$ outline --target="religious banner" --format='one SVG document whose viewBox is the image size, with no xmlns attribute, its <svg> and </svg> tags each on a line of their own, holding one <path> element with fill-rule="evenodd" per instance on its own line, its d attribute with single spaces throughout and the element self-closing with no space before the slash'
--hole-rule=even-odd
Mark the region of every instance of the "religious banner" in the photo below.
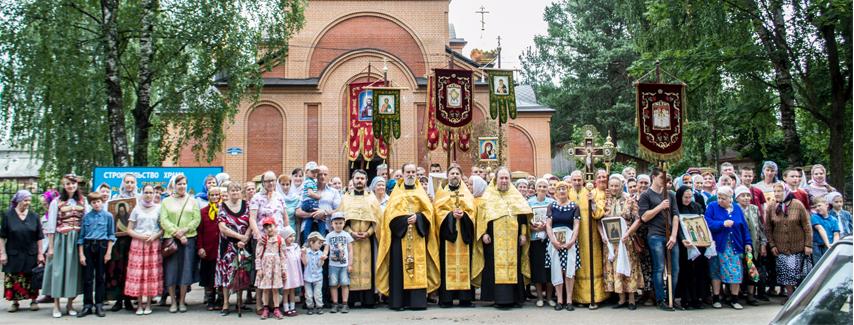
<svg viewBox="0 0 854 325">
<path fill-rule="evenodd" d="M 513 70 L 486 69 L 489 88 L 490 115 L 492 119 L 499 119 L 501 124 L 506 123 L 508 118 L 515 119 L 517 115 L 515 94 L 515 90 L 513 80 Z"/>
<path fill-rule="evenodd" d="M 350 83 L 349 88 L 348 105 L 350 114 L 348 140 L 348 161 L 355 161 L 361 155 L 366 161 L 370 161 L 376 153 L 382 159 L 387 159 L 387 149 L 385 143 L 382 139 L 374 139 L 373 116 L 375 112 L 375 102 L 373 96 L 373 90 L 365 88 L 374 85 L 382 85 L 381 81 L 377 82 Z"/>
<path fill-rule="evenodd" d="M 428 76 L 427 87 L 427 107 L 428 111 L 427 132 L 427 139 L 426 144 L 428 150 L 435 150 L 438 146 L 440 138 L 439 134 L 439 130 L 436 124 L 436 108 L 434 76 Z"/>
<path fill-rule="evenodd" d="M 376 106 L 376 110 L 373 116 L 373 133 L 376 138 L 388 143 L 392 138 L 397 139 L 400 137 L 400 88 L 373 88 L 373 101 Z"/>
<path fill-rule="evenodd" d="M 456 143 L 456 147 L 464 151 L 468 151 L 470 136 L 470 125 L 473 118 L 472 89 L 473 84 L 472 71 L 468 70 L 446 69 L 434 69 L 435 76 L 429 81 L 428 92 L 428 102 L 433 102 L 434 106 L 432 110 L 428 107 L 431 119 L 428 123 L 428 147 L 431 151 L 436 148 L 435 142 L 430 141 L 437 141 L 440 133 L 431 133 L 431 128 L 441 132 L 441 139 L 443 147 L 447 150 L 451 143 Z M 434 134 L 438 137 L 433 138 Z"/>
<path fill-rule="evenodd" d="M 685 102 L 685 84 L 636 83 L 637 95 L 636 103 L 637 111 L 637 120 L 639 132 L 639 152 L 642 158 L 654 161 L 673 160 L 681 157 L 684 130 L 683 125 L 686 113 Z"/>
</svg>

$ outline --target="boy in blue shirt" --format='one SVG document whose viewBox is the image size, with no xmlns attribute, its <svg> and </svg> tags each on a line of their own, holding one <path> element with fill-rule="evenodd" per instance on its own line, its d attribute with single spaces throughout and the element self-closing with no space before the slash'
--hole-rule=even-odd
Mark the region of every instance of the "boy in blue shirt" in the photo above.
<svg viewBox="0 0 854 325">
<path fill-rule="evenodd" d="M 814 197 L 812 204 L 815 212 L 811 217 L 811 224 L 813 228 L 813 253 L 812 255 L 813 263 L 816 264 L 822 256 L 829 248 L 831 244 L 839 239 L 839 235 L 838 220 L 829 214 L 827 200 L 823 197 Z"/>
<path fill-rule="evenodd" d="M 110 260 L 112 247 L 116 239 L 115 234 L 115 224 L 112 214 L 103 210 L 104 202 L 102 195 L 96 191 L 87 196 L 91 209 L 83 218 L 78 240 L 79 263 L 83 266 L 84 288 L 84 307 L 77 317 L 84 317 L 93 313 L 93 304 L 95 308 L 94 312 L 99 317 L 104 317 L 103 304 L 105 297 L 105 264 Z M 93 287 L 94 285 L 95 297 L 93 302 Z"/>
</svg>

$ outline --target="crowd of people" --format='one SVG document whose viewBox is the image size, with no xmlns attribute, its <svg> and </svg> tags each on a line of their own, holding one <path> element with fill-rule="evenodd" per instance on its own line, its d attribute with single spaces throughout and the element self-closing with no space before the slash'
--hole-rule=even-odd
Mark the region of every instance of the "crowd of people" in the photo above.
<svg viewBox="0 0 854 325">
<path fill-rule="evenodd" d="M 311 162 L 282 176 L 268 170 L 256 182 L 231 180 L 228 174 L 209 175 L 199 193 L 190 193 L 185 175 L 174 176 L 166 188 L 146 184 L 140 187 L 134 174 L 125 175 L 117 194 L 105 183 L 86 195 L 80 176 L 64 175 L 60 190 L 44 192 L 42 203 L 48 208 L 44 217 L 33 212 L 34 197 L 24 189 L 15 194 L 0 223 L 0 261 L 4 275 L 4 297 L 11 302 L 8 312 L 20 311 L 20 303 L 30 301 L 29 310 L 39 310 L 39 303 L 53 302 L 52 317 L 105 315 L 104 302 L 113 301 L 112 311 L 128 310 L 139 315 L 151 314 L 154 303 L 168 308 L 169 313 L 187 312 L 186 295 L 195 283 L 204 290 L 204 308 L 226 316 L 248 303 L 262 319 L 296 316 L 298 302 L 306 314 L 349 313 L 351 308 L 373 308 L 383 303 L 393 310 L 421 310 L 433 303 L 443 307 L 470 307 L 480 300 L 501 308 L 521 307 L 529 299 L 537 306 L 571 311 L 580 306 L 595 309 L 607 302 L 612 308 L 634 310 L 640 305 L 657 306 L 660 310 L 719 308 L 743 309 L 742 302 L 755 307 L 775 295 L 786 299 L 833 242 L 852 233 L 852 218 L 840 193 L 827 184 L 825 167 L 815 164 L 806 176 L 794 168 L 781 171 L 769 160 L 760 170 L 723 163 L 718 173 L 693 169 L 671 176 L 658 169 L 639 175 L 630 167 L 610 175 L 604 170 L 593 171 L 594 181 L 587 183 L 581 170 L 561 178 L 549 174 L 515 179 L 505 167 L 490 172 L 474 166 L 468 175 L 457 165 L 423 168 L 409 163 L 394 171 L 382 164 L 371 181 L 365 170 L 353 170 L 346 187 L 340 177 L 330 177 L 328 167 Z M 114 199 L 136 199 L 127 219 L 115 218 L 105 207 Z M 698 217 L 707 228 L 682 228 L 683 218 Z M 82 293 L 83 308 L 76 311 L 72 302 Z"/>
</svg>

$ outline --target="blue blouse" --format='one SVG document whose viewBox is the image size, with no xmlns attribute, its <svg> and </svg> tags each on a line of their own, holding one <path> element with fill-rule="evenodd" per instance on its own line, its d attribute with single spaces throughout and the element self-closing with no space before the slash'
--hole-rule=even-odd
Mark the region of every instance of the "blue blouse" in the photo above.
<svg viewBox="0 0 854 325">
<path fill-rule="evenodd" d="M 739 254 L 744 253 L 744 246 L 752 243 L 752 239 L 746 222 L 744 218 L 743 212 L 739 206 L 734 204 L 732 206 L 732 211 L 728 211 L 724 208 L 719 206 L 719 202 L 715 201 L 708 204 L 705 213 L 705 219 L 708 225 L 713 238 L 716 244 L 716 250 L 719 254 L 725 252 L 726 247 L 730 234 L 733 241 L 734 247 L 732 247 L 734 253 Z M 731 219 L 734 223 L 731 227 L 725 227 L 724 222 Z"/>
</svg>

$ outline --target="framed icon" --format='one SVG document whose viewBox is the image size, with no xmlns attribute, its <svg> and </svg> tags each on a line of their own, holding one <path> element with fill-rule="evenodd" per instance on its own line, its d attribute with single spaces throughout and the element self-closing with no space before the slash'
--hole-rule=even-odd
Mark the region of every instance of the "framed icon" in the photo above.
<svg viewBox="0 0 854 325">
<path fill-rule="evenodd" d="M 499 150 L 497 137 L 478 137 L 478 146 L 479 160 L 482 162 L 490 162 L 498 160 L 498 150 Z"/>
<path fill-rule="evenodd" d="M 108 201 L 107 205 L 107 209 L 113 216 L 116 228 L 116 231 L 125 232 L 127 229 L 130 214 L 137 204 L 137 198 L 127 198 L 125 199 L 116 199 Z"/>
<path fill-rule="evenodd" d="M 606 240 L 613 244 L 618 244 L 623 236 L 622 225 L 623 219 L 619 217 L 611 217 L 607 218 L 603 218 L 601 221 L 602 227 L 603 227 Z"/>
<path fill-rule="evenodd" d="M 395 106 L 396 103 L 394 95 L 379 95 L 378 97 L 379 101 L 378 105 L 379 109 L 378 113 L 385 115 L 391 115 L 395 114 L 396 107 Z"/>
<path fill-rule="evenodd" d="M 374 108 L 372 91 L 369 89 L 363 91 L 359 93 L 358 98 L 358 109 L 359 107 L 358 116 L 358 121 L 372 121 L 373 109 Z"/>
<path fill-rule="evenodd" d="M 493 77 L 493 87 L 494 87 L 493 91 L 495 95 L 509 95 L 509 77 L 505 75 L 497 75 Z"/>
<path fill-rule="evenodd" d="M 542 206 L 538 207 L 533 207 L 532 210 L 533 210 L 533 214 L 532 223 L 534 223 L 545 224 L 547 217 L 548 206 Z"/>
<path fill-rule="evenodd" d="M 696 214 L 681 214 L 679 217 L 681 229 L 683 234 L 683 238 L 690 241 L 695 247 L 709 247 L 712 242 L 712 237 L 704 216 Z"/>
</svg>

